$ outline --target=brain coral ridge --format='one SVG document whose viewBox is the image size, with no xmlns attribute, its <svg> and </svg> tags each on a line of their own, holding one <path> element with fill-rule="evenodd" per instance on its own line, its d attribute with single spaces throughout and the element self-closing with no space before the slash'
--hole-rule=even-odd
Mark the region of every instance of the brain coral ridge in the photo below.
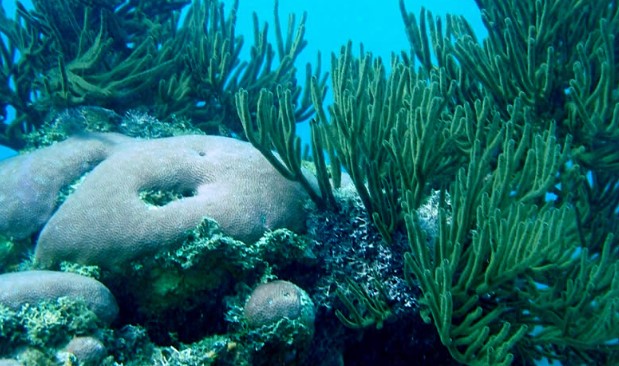
<svg viewBox="0 0 619 366">
<path fill-rule="evenodd" d="M 246 242 L 257 240 L 265 230 L 286 227 L 293 230 L 303 230 L 305 222 L 304 202 L 307 196 L 301 186 L 282 177 L 259 152 L 248 143 L 225 137 L 197 135 L 150 140 L 136 140 L 112 134 L 99 134 L 81 137 L 85 151 L 92 151 L 104 138 L 114 142 L 103 146 L 87 163 L 96 165 L 49 219 L 40 233 L 35 253 L 37 261 L 45 267 L 50 267 L 64 260 L 110 268 L 119 268 L 138 257 L 151 254 L 183 239 L 187 231 L 197 226 L 205 216 L 217 221 L 224 233 Z M 16 193 L 12 200 L 19 200 L 23 210 L 0 210 L 0 218 L 15 221 L 44 220 L 49 214 L 28 218 L 30 207 L 36 207 L 39 212 L 51 205 L 50 198 L 62 183 L 75 178 L 88 169 L 82 163 L 60 165 L 59 174 L 66 176 L 51 186 L 44 183 L 37 186 L 25 188 L 26 192 L 10 178 Z M 65 143 L 41 150 L 0 167 L 0 174 L 4 176 L 7 168 L 21 172 L 21 179 L 32 182 L 38 172 L 21 165 L 41 159 L 52 162 L 60 156 L 66 155 L 64 148 L 74 149 L 77 142 L 71 139 Z M 144 192 L 160 192 L 176 193 L 175 199 L 160 205 L 149 203 L 143 199 Z M 0 195 L 5 201 L 11 201 L 3 187 Z M 43 176 L 52 176 L 43 166 Z"/>
<path fill-rule="evenodd" d="M 0 175 L 2 179 L 0 186 L 0 234 L 17 239 L 23 239 L 40 230 L 50 217 L 55 209 L 59 193 L 62 188 L 69 185 L 106 158 L 111 153 L 113 146 L 132 139 L 121 135 L 120 134 L 92 134 L 85 136 L 78 136 L 44 149 L 0 161 Z"/>
</svg>

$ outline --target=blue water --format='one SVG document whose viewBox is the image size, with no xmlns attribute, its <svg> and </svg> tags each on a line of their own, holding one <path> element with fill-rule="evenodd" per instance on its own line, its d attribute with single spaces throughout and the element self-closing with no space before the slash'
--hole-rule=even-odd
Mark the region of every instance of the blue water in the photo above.
<svg viewBox="0 0 619 366">
<path fill-rule="evenodd" d="M 298 61 L 302 65 L 308 62 L 314 62 L 318 51 L 322 52 L 324 65 L 328 65 L 330 54 L 337 51 L 350 40 L 357 44 L 362 41 L 366 49 L 383 58 L 388 60 L 391 53 L 409 49 L 397 0 L 384 1 L 364 0 L 357 1 L 319 0 L 310 1 L 288 0 L 280 0 L 280 15 L 284 21 L 286 14 L 295 13 L 300 15 L 305 10 L 308 15 L 306 30 L 308 45 Z M 443 17 L 447 13 L 464 15 L 482 38 L 486 33 L 481 21 L 479 10 L 473 0 L 452 1 L 448 0 L 411 0 L 406 2 L 407 9 L 417 14 L 420 7 L 424 7 L 436 15 Z M 242 34 L 251 35 L 251 15 L 254 10 L 262 20 L 272 21 L 273 0 L 240 1 L 238 27 Z M 223 3 L 230 4 L 233 2 L 229 0 Z"/>
<path fill-rule="evenodd" d="M 310 1 L 288 0 L 280 0 L 279 11 L 283 25 L 287 24 L 287 14 L 296 14 L 300 16 L 303 12 L 307 12 L 306 36 L 308 45 L 298 61 L 301 66 L 308 62 L 314 63 L 318 50 L 323 53 L 323 61 L 327 62 L 329 53 L 335 52 L 350 39 L 356 43 L 363 42 L 366 48 L 378 56 L 388 59 L 391 53 L 408 49 L 408 42 L 405 35 L 397 0 L 384 1 L 362 0 L 357 1 L 317 0 Z M 462 15 L 468 20 L 478 34 L 483 37 L 486 33 L 481 21 L 479 10 L 473 0 L 410 0 L 405 2 L 408 10 L 417 14 L 417 9 L 424 7 L 437 16 L 444 17 L 446 13 Z M 260 20 L 273 22 L 273 0 L 240 0 L 237 30 L 248 39 L 253 38 L 252 13 L 256 12 Z M 15 11 L 15 1 L 1 2 L 10 17 Z M 21 1 L 28 8 L 32 8 L 31 0 Z M 224 0 L 228 10 L 234 1 Z"/>
<path fill-rule="evenodd" d="M 306 1 L 294 0 L 280 0 L 279 13 L 283 28 L 288 24 L 288 14 L 297 14 L 297 24 L 303 12 L 307 12 L 306 32 L 307 46 L 297 60 L 298 70 L 304 70 L 307 63 L 315 64 L 318 52 L 322 54 L 323 71 L 329 70 L 330 54 L 336 52 L 351 39 L 357 51 L 359 43 L 363 43 L 365 49 L 388 61 L 392 52 L 398 53 L 409 49 L 397 0 L 384 1 L 362 0 L 355 1 L 321 0 Z M 452 1 L 448 0 L 410 0 L 405 2 L 408 10 L 417 14 L 420 7 L 424 7 L 437 16 L 444 17 L 446 13 L 462 15 L 470 22 L 480 38 L 486 35 L 478 8 L 473 0 Z M 253 28 L 252 13 L 256 12 L 261 22 L 273 22 L 273 0 L 241 0 L 238 13 L 237 32 L 245 37 L 246 41 L 242 56 L 246 60 L 249 56 L 249 46 L 253 37 Z M 1 2 L 10 18 L 15 13 L 15 1 Z M 309 134 L 308 124 L 300 124 L 298 132 L 306 142 Z M 15 155 L 14 151 L 0 145 L 0 159 Z M 223 0 L 227 10 L 233 5 L 233 0 Z M 21 3 L 28 8 L 32 7 L 31 0 L 26 0 Z M 304 74 L 300 73 L 301 80 Z"/>
</svg>

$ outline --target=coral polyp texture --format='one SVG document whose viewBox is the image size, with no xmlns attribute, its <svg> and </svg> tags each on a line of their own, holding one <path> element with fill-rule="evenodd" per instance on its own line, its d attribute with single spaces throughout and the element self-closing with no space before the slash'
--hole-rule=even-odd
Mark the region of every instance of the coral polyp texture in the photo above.
<svg viewBox="0 0 619 366">
<path fill-rule="evenodd" d="M 78 360 L 80 365 L 99 365 L 108 352 L 100 340 L 90 336 L 74 337 L 62 350 L 65 354 L 73 355 Z"/>
<path fill-rule="evenodd" d="M 280 280 L 259 284 L 251 294 L 244 307 L 245 322 L 250 329 L 248 337 L 256 340 L 258 345 L 257 352 L 252 361 L 254 365 L 284 364 L 295 364 L 306 358 L 305 354 L 309 349 L 314 334 L 315 316 L 314 304 L 307 292 L 292 282 Z"/>
<path fill-rule="evenodd" d="M 100 282 L 91 278 L 72 273 L 49 271 L 34 270 L 20 272 L 0 274 L 0 304 L 12 310 L 18 310 L 25 306 L 33 306 L 44 301 L 55 301 L 60 298 L 68 298 L 72 300 L 83 301 L 90 310 L 105 324 L 110 324 L 117 318 L 119 309 L 115 299 L 111 292 Z"/>
<path fill-rule="evenodd" d="M 61 186 L 76 179 L 89 168 L 93 168 L 50 218 L 40 234 L 35 254 L 36 260 L 46 267 L 68 261 L 108 268 L 117 268 L 140 256 L 152 254 L 184 238 L 186 231 L 195 228 L 205 216 L 215 220 L 226 234 L 247 242 L 257 240 L 265 230 L 287 227 L 302 232 L 304 225 L 304 203 L 307 193 L 297 184 L 282 177 L 257 150 L 247 143 L 226 137 L 195 135 L 151 140 L 134 140 L 114 134 L 92 134 L 69 139 L 64 143 L 11 159 L 0 167 L 0 175 L 14 177 L 15 183 L 0 188 L 5 201 L 13 200 L 10 210 L 4 209 L 0 212 L 4 221 L 12 223 L 26 221 L 27 215 L 35 215 L 39 227 L 56 206 L 56 197 Z M 75 158 L 75 162 L 65 159 L 84 151 L 102 151 L 91 159 Z M 49 175 L 55 184 L 42 184 L 33 188 L 31 184 L 18 184 L 18 180 L 22 182 L 32 182 Z M 25 234 L 33 231 L 36 226 L 20 230 Z M 124 141 L 110 146 L 105 141 Z M 44 165 L 50 159 L 60 163 Z M 14 231 L 6 228 L 8 235 Z M 33 164 L 39 168 L 30 169 Z"/>
<path fill-rule="evenodd" d="M 3 235 L 17 239 L 22 239 L 41 229 L 56 208 L 60 192 L 107 157 L 114 145 L 129 138 L 116 134 L 92 134 L 88 136 L 78 136 L 45 149 L 7 159 L 0 162 L 0 171 L 2 178 L 2 183 L 0 187 L 0 231 Z"/>
<path fill-rule="evenodd" d="M 244 312 L 247 322 L 250 327 L 258 327 L 275 323 L 284 318 L 294 320 L 298 320 L 304 325 L 313 329 L 314 323 L 314 305 L 308 294 L 302 289 L 291 282 L 278 280 L 260 285 L 253 291 L 244 308 Z"/>
</svg>

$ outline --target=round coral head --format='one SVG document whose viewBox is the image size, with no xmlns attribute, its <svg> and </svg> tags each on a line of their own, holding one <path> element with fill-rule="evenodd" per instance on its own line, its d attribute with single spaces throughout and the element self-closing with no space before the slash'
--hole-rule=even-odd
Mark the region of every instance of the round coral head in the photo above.
<svg viewBox="0 0 619 366">
<path fill-rule="evenodd" d="M 279 280 L 260 285 L 253 291 L 244 308 L 245 319 L 250 327 L 259 327 L 276 323 L 280 320 L 286 318 L 299 321 L 304 325 L 313 329 L 315 315 L 314 310 L 314 305 L 308 294 L 302 289 L 296 285 L 287 281 Z"/>
</svg>

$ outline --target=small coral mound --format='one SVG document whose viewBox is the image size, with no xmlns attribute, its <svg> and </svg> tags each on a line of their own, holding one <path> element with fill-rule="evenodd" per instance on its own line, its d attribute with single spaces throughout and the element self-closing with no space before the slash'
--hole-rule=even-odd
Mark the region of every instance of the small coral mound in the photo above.
<svg viewBox="0 0 619 366">
<path fill-rule="evenodd" d="M 275 323 L 283 318 L 287 318 L 293 320 L 298 320 L 305 326 L 312 328 L 314 321 L 314 314 L 313 303 L 305 291 L 291 282 L 279 280 L 259 285 L 252 293 L 244 308 L 244 312 L 247 322 L 250 327 L 258 327 Z"/>
<path fill-rule="evenodd" d="M 74 338 L 66 345 L 61 353 L 64 353 L 68 355 L 73 355 L 78 361 L 80 365 L 88 366 L 93 365 L 91 366 L 99 365 L 106 356 L 107 352 L 106 348 L 100 340 L 91 336 L 81 336 Z M 68 359 L 71 357 L 65 357 Z"/>
<path fill-rule="evenodd" d="M 253 365 L 280 364 L 298 364 L 305 358 L 314 334 L 314 322 L 315 318 L 314 305 L 308 294 L 302 289 L 291 282 L 278 280 L 260 285 L 253 291 L 245 305 L 244 310 L 245 321 L 249 328 L 248 339 L 256 345 L 261 345 L 253 356 Z"/>
<path fill-rule="evenodd" d="M 119 309 L 115 299 L 111 292 L 101 283 L 91 278 L 71 273 L 48 271 L 25 271 L 23 272 L 8 273 L 0 275 L 0 304 L 12 310 L 18 310 L 24 306 L 33 306 L 44 301 L 54 301 L 61 298 L 83 301 L 88 307 L 104 324 L 110 324 L 116 319 Z"/>
</svg>

